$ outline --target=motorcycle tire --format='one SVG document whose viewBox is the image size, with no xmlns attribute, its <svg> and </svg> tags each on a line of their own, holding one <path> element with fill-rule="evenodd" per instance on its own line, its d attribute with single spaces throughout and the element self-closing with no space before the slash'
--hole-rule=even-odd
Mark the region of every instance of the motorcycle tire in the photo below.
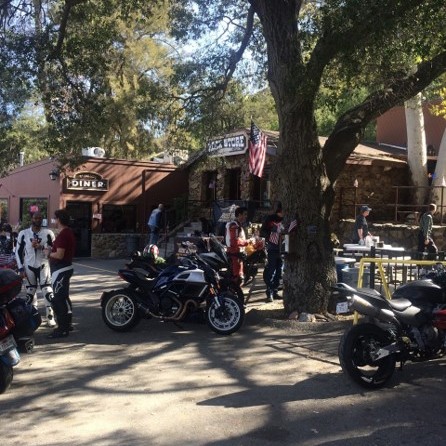
<svg viewBox="0 0 446 446">
<path fill-rule="evenodd" d="M 105 299 L 102 306 L 102 318 L 106 325 L 114 331 L 123 332 L 131 330 L 140 320 L 135 298 L 126 290 L 116 290 L 109 293 Z"/>
<path fill-rule="evenodd" d="M 218 334 L 223 335 L 229 335 L 239 330 L 244 321 L 245 312 L 243 304 L 237 296 L 225 292 L 221 299 L 222 305 L 218 306 L 214 300 L 211 300 L 206 310 L 206 319 L 209 327 Z"/>
<path fill-rule="evenodd" d="M 5 364 L 0 360 L 0 394 L 4 393 L 9 387 L 11 385 L 13 378 L 13 369 L 12 367 Z"/>
<path fill-rule="evenodd" d="M 342 370 L 346 373 L 357 383 L 363 387 L 369 389 L 377 389 L 383 387 L 391 378 L 395 370 L 396 360 L 394 355 L 390 355 L 376 361 L 372 361 L 371 353 L 375 352 L 384 346 L 389 345 L 391 341 L 388 333 L 375 325 L 367 323 L 355 325 L 344 333 L 340 341 L 338 353 L 340 363 Z"/>
</svg>

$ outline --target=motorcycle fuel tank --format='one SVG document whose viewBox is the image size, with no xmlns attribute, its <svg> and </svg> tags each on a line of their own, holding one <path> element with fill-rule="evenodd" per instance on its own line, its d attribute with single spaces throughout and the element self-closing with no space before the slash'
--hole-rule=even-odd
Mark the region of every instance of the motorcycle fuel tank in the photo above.
<svg viewBox="0 0 446 446">
<path fill-rule="evenodd" d="M 395 290 L 391 298 L 405 298 L 415 304 L 420 303 L 441 304 L 446 302 L 444 293 L 441 287 L 433 282 L 429 278 L 424 280 L 418 280 L 406 283 Z"/>
</svg>

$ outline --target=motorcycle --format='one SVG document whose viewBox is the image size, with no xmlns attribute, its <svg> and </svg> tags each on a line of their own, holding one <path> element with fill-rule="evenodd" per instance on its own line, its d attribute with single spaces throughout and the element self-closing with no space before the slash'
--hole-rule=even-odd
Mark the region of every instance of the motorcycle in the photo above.
<svg viewBox="0 0 446 446">
<path fill-rule="evenodd" d="M 220 287 L 224 290 L 229 291 L 234 294 L 244 303 L 244 294 L 241 286 L 232 280 L 230 265 L 230 261 L 225 247 L 214 235 L 209 238 L 209 251 L 197 253 L 195 245 L 186 241 L 181 243 L 184 253 L 184 257 L 194 261 L 197 257 L 213 269 L 218 272 L 220 279 Z M 126 264 L 127 268 L 144 272 L 147 278 L 155 279 L 164 269 L 172 264 L 172 260 L 162 263 L 158 263 L 158 248 L 154 245 L 147 245 L 142 253 L 138 251 L 132 254 L 130 262 Z"/>
<path fill-rule="evenodd" d="M 37 310 L 30 305 L 26 304 L 25 300 L 17 297 L 22 287 L 22 278 L 12 270 L 4 269 L 0 271 L 0 394 L 5 392 L 11 384 L 13 379 L 13 368 L 19 364 L 20 360 L 20 356 L 19 351 L 28 353 L 32 352 L 34 345 L 33 333 L 41 323 L 41 318 Z"/>
<path fill-rule="evenodd" d="M 420 362 L 441 357 L 446 351 L 446 272 L 439 272 L 427 279 L 409 282 L 396 289 L 390 301 L 373 289 L 357 289 L 340 282 L 333 288 L 338 295 L 337 314 L 353 311 L 365 316 L 365 320 L 349 328 L 341 338 L 338 351 L 339 360 L 343 371 L 358 384 L 369 389 L 376 389 L 385 385 L 391 379 L 398 361 L 401 368 L 406 361 Z"/>
<path fill-rule="evenodd" d="M 215 332 L 222 335 L 228 335 L 237 331 L 243 323 L 245 314 L 243 305 L 237 297 L 228 291 L 221 291 L 218 273 L 214 270 L 203 260 L 198 255 L 194 259 L 187 257 L 180 259 L 178 264 L 169 266 L 163 270 L 153 279 L 149 278 L 142 272 L 136 269 L 120 269 L 118 275 L 128 283 L 128 287 L 104 292 L 101 297 L 102 318 L 105 324 L 110 328 L 116 331 L 122 332 L 131 330 L 142 318 L 154 318 L 164 321 L 180 322 L 192 314 L 204 315 L 209 327 Z"/>
</svg>

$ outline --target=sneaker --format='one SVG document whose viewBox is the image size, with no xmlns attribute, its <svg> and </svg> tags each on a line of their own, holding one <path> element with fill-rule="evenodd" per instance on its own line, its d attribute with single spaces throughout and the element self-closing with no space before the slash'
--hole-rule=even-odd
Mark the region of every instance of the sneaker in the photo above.
<svg viewBox="0 0 446 446">
<path fill-rule="evenodd" d="M 53 314 L 48 314 L 47 317 L 47 326 L 51 328 L 53 328 L 57 325 L 55 320 Z"/>
<path fill-rule="evenodd" d="M 277 300 L 281 300 L 283 298 L 278 294 L 278 290 L 274 290 L 273 293 L 273 298 Z"/>
<path fill-rule="evenodd" d="M 266 302 L 274 302 L 273 293 L 269 290 L 267 290 L 266 293 Z"/>
</svg>

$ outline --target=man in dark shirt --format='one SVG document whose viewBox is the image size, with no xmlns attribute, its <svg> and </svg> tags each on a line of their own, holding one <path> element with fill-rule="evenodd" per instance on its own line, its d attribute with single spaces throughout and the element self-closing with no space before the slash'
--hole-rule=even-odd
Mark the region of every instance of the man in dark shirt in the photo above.
<svg viewBox="0 0 446 446">
<path fill-rule="evenodd" d="M 365 205 L 360 207 L 360 214 L 356 218 L 355 222 L 353 235 L 352 239 L 353 243 L 358 244 L 365 245 L 365 238 L 369 235 L 368 224 L 366 218 L 369 214 L 372 209 Z"/>
</svg>

